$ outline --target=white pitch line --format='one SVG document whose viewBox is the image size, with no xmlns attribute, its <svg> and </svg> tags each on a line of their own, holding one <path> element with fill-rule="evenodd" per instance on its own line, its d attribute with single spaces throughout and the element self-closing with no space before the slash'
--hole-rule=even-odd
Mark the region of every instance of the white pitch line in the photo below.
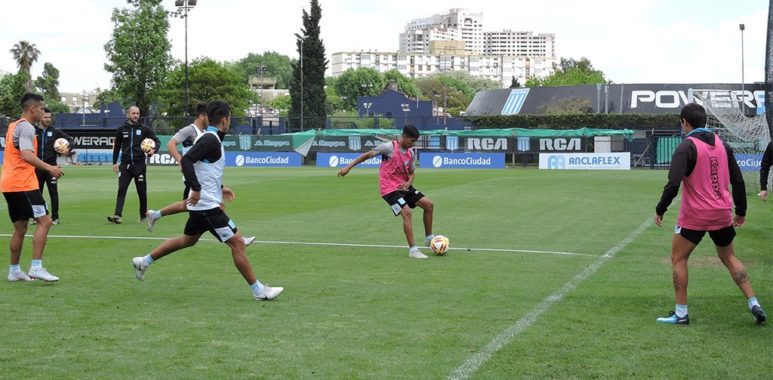
<svg viewBox="0 0 773 380">
<path fill-rule="evenodd" d="M 544 299 L 524 316 L 515 323 L 496 336 L 478 352 L 469 358 L 449 375 L 447 379 L 467 379 L 481 367 L 495 353 L 512 342 L 517 335 L 535 323 L 538 318 L 552 306 L 562 300 L 567 294 L 576 289 L 578 285 L 595 273 L 603 264 L 615 257 L 615 255 L 633 241 L 652 224 L 652 219 L 648 218 L 643 224 L 599 257 L 585 269 L 565 284 L 558 290 Z"/>
<path fill-rule="evenodd" d="M 252 243 L 294 245 L 317 246 L 351 247 L 374 248 L 405 248 L 405 245 L 393 245 L 371 244 L 328 242 L 314 242 L 282 241 L 256 240 Z M 449 250 L 476 252 L 474 251 L 517 253 L 549 254 L 571 256 L 596 256 L 588 254 L 568 252 L 513 249 L 483 248 L 469 248 L 453 247 Z M 127 236 L 104 236 L 82 235 L 58 235 L 50 234 L 49 238 L 97 239 L 118 240 L 167 240 L 167 237 L 149 237 Z M 217 242 L 217 239 L 207 238 L 202 238 L 199 240 Z M 0 234 L 1 237 L 8 237 L 13 236 L 10 234 Z M 30 237 L 33 235 L 25 235 Z"/>
</svg>

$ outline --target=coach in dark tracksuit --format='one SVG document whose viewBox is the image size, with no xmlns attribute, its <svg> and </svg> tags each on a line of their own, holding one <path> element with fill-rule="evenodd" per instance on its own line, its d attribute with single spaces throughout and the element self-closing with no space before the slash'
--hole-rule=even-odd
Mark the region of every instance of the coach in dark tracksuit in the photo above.
<svg viewBox="0 0 773 380">
<path fill-rule="evenodd" d="M 113 150 L 113 171 L 119 174 L 119 183 L 115 211 L 113 215 L 107 217 L 108 221 L 118 224 L 122 222 L 122 212 L 129 183 L 134 179 L 140 203 L 139 214 L 140 221 L 144 222 L 147 210 L 146 158 L 146 154 L 141 150 L 141 142 L 148 137 L 154 141 L 156 147 L 160 147 L 160 141 L 152 130 L 139 122 L 139 110 L 135 105 L 128 109 L 128 121 L 117 129 Z M 118 162 L 120 152 L 120 166 Z M 155 150 L 149 154 L 154 154 Z"/>
<path fill-rule="evenodd" d="M 37 156 L 46 163 L 53 166 L 57 166 L 57 158 L 58 154 L 54 148 L 54 142 L 60 138 L 65 138 L 71 146 L 73 142 L 71 137 L 60 130 L 52 126 L 52 116 L 51 112 L 48 108 L 44 108 L 44 114 L 36 130 L 36 135 L 38 146 Z M 47 185 L 51 201 L 52 221 L 53 225 L 59 224 L 59 206 L 57 178 L 51 175 L 48 171 L 37 169 L 35 171 L 42 194 L 44 185 Z"/>
</svg>

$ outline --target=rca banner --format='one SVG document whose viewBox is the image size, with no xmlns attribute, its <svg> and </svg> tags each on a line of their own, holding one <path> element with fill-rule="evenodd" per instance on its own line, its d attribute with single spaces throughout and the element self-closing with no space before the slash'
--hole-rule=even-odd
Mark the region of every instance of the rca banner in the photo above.
<svg viewBox="0 0 773 380">
<path fill-rule="evenodd" d="M 560 170 L 630 170 L 630 151 L 623 153 L 539 153 L 539 169 Z"/>
</svg>

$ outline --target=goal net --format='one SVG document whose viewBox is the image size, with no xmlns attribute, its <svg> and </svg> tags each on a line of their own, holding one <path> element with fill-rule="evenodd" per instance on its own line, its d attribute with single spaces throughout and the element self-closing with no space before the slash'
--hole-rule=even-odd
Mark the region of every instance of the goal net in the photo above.
<svg viewBox="0 0 773 380">
<path fill-rule="evenodd" d="M 731 147 L 742 171 L 746 185 L 747 192 L 755 194 L 760 191 L 759 176 L 759 170 L 762 156 L 771 138 L 766 116 L 762 106 L 748 101 L 744 101 L 739 90 L 737 96 L 716 100 L 698 93 L 694 93 L 694 98 L 706 108 L 708 118 L 707 126 L 718 135 L 727 144 Z M 747 90 L 747 94 L 752 93 Z"/>
</svg>

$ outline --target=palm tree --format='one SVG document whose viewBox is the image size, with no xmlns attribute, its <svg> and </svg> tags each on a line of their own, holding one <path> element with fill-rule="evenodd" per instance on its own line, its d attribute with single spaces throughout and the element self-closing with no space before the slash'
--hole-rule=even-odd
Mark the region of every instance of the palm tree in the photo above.
<svg viewBox="0 0 773 380">
<path fill-rule="evenodd" d="M 32 91 L 31 68 L 32 64 L 37 61 L 40 51 L 36 48 L 35 44 L 31 44 L 27 41 L 20 41 L 19 43 L 15 44 L 10 51 L 16 61 L 19 68 L 19 72 L 23 72 L 27 74 L 27 90 Z"/>
</svg>

